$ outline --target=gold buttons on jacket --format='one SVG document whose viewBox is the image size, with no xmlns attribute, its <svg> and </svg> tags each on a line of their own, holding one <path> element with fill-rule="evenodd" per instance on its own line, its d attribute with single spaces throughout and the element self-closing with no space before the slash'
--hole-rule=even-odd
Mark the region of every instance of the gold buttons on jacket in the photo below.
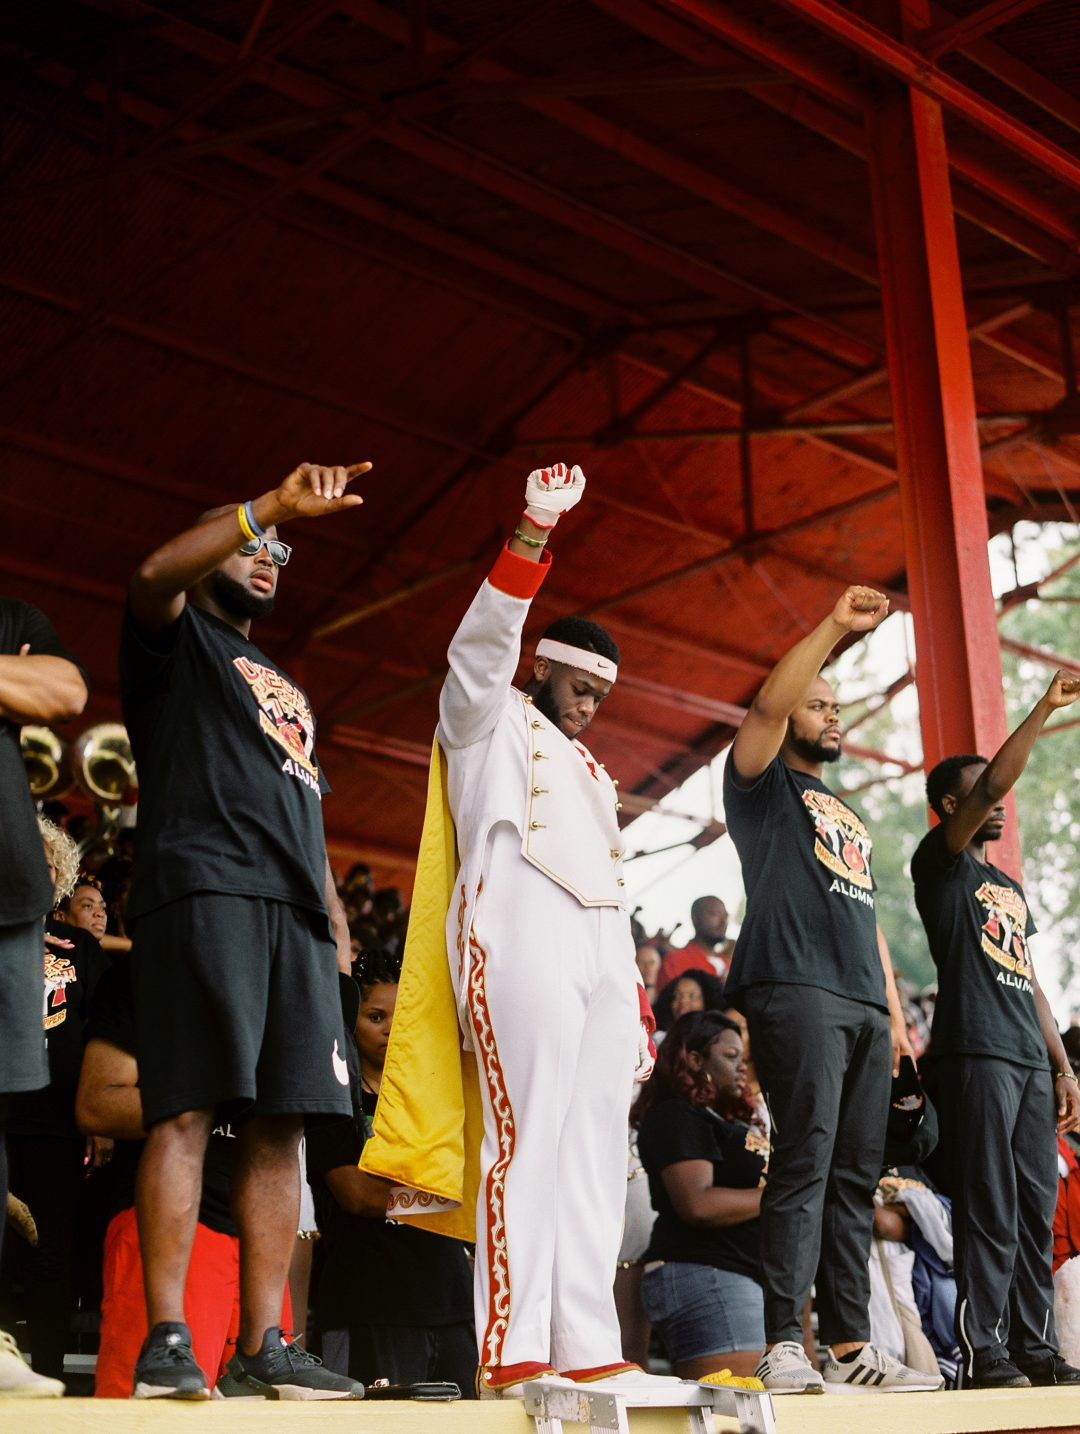
<svg viewBox="0 0 1080 1434">
<path fill-rule="evenodd" d="M 621 850 L 616 848 L 611 848 L 608 853 L 613 860 L 618 860 L 622 854 Z"/>
<path fill-rule="evenodd" d="M 621 878 L 617 879 L 617 884 L 621 887 L 625 886 L 625 880 Z"/>
<path fill-rule="evenodd" d="M 535 760 L 539 760 L 546 759 L 546 755 L 538 749 L 533 752 L 533 756 Z"/>
<path fill-rule="evenodd" d="M 612 778 L 611 780 L 613 786 L 618 787 L 620 784 L 618 778 Z"/>
<path fill-rule="evenodd" d="M 538 720 L 534 720 L 530 723 L 533 729 L 541 729 L 542 723 Z"/>
<path fill-rule="evenodd" d="M 537 796 L 549 793 L 549 789 L 546 789 L 539 786 L 533 786 L 532 791 L 532 796 Z"/>
<path fill-rule="evenodd" d="M 529 824 L 530 830 L 546 829 L 546 824 L 535 821 L 531 821 Z"/>
</svg>

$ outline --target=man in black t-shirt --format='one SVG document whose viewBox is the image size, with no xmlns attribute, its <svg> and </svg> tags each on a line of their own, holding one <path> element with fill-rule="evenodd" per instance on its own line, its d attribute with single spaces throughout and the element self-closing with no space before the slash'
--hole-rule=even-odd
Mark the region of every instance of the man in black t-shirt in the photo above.
<svg viewBox="0 0 1080 1434">
<path fill-rule="evenodd" d="M 150 1332 L 135 1371 L 138 1397 L 208 1398 L 209 1383 L 193 1357 L 182 1302 L 207 1141 L 218 1118 L 240 1119 L 232 1199 L 240 1239 L 242 1324 L 224 1392 L 274 1398 L 360 1398 L 363 1386 L 330 1373 L 280 1330 L 282 1300 L 299 1218 L 298 1144 L 304 1115 L 351 1113 L 336 972 L 350 960 L 348 932 L 325 851 L 321 803 L 326 785 L 316 759 L 314 721 L 305 694 L 249 640 L 251 621 L 272 611 L 279 571 L 292 551 L 276 537 L 276 524 L 339 512 L 363 501 L 345 487 L 371 464 L 328 468 L 304 464 L 255 502 L 219 509 L 151 555 L 132 577 L 121 642 L 121 697 L 141 781 L 135 864 L 128 914 L 134 942 L 138 1064 L 147 1137 L 136 1192 Z"/>
<path fill-rule="evenodd" d="M 146 1330 L 146 1310 L 142 1287 L 142 1262 L 134 1209 L 137 1168 L 145 1137 L 135 1051 L 136 1033 L 135 1007 L 130 954 L 122 952 L 100 979 L 90 1002 L 76 1108 L 79 1125 L 87 1134 L 115 1139 L 114 1157 L 101 1177 L 106 1228 L 102 1272 L 103 1295 L 99 1353 L 95 1373 L 95 1396 L 109 1398 L 129 1398 L 132 1388 L 134 1368 Z M 192 1333 L 193 1347 L 203 1367 L 218 1371 L 238 1318 L 239 1268 L 237 1232 L 230 1210 L 230 1191 L 237 1141 L 230 1123 L 215 1126 L 207 1143 L 196 1232 L 185 1285 L 184 1303 Z"/>
<path fill-rule="evenodd" d="M 1051 1274 L 1052 1226 L 1058 1187 L 1054 1120 L 1061 1134 L 1080 1128 L 1080 1094 L 1053 1017 L 1031 963 L 1027 940 L 1035 930 L 1021 885 L 986 860 L 986 843 L 1000 838 L 1005 820 L 1003 801 L 1023 771 L 1035 741 L 1050 714 L 1080 698 L 1080 676 L 1060 670 L 1041 699 L 990 762 L 976 755 L 952 756 L 934 766 L 927 779 L 927 798 L 940 821 L 921 842 L 910 863 L 916 900 L 939 976 L 930 1052 L 939 1065 L 939 1095 L 947 1155 L 952 1171 L 958 1342 L 964 1357 L 966 1384 L 977 1387 L 1080 1384 L 1080 1373 L 1059 1355 L 1054 1326 L 1054 1287 Z"/>
<path fill-rule="evenodd" d="M 813 1393 L 835 1384 L 881 1391 L 935 1389 L 943 1382 L 909 1369 L 870 1345 L 868 1260 L 872 1230 L 873 1198 L 882 1162 L 892 1069 L 910 1049 L 890 964 L 876 927 L 870 837 L 860 817 L 822 782 L 823 766 L 841 755 L 838 700 L 817 672 L 841 637 L 874 629 L 889 611 L 886 598 L 867 587 L 851 587 L 841 596 L 829 617 L 782 658 L 759 691 L 734 741 L 724 773 L 725 816 L 742 864 L 748 906 L 729 972 L 726 991 L 746 1016 L 755 1066 L 771 1110 L 773 1149 L 761 1215 L 761 1256 L 765 1285 L 766 1351 L 757 1373 L 769 1390 Z M 810 1366 L 802 1344 L 802 1315 L 815 1276 L 820 1339 L 832 1348 L 822 1376 Z"/>
<path fill-rule="evenodd" d="M 19 744 L 21 724 L 32 722 L 52 723 L 73 718 L 83 711 L 88 695 L 85 673 L 58 638 L 47 618 L 36 607 L 11 599 L 0 599 L 0 920 L 0 1210 L 7 1204 L 7 1161 L 4 1144 L 7 1098 L 9 1094 L 40 1089 L 50 1080 L 41 1020 L 42 919 L 52 907 L 53 893 Z M 62 1395 L 62 1383 L 35 1375 L 22 1359 L 11 1337 L 0 1331 L 0 1395 Z M 0 1241 L 5 1223 L 0 1219 Z"/>
</svg>

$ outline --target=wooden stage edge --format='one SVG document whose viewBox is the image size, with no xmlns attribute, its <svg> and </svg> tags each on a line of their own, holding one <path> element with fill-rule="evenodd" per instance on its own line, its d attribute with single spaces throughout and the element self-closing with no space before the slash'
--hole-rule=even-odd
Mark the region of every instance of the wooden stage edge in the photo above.
<svg viewBox="0 0 1080 1434">
<path fill-rule="evenodd" d="M 88 1399 L 28 1400 L 0 1399 L 1 1434 L 200 1434 L 379 1434 L 531 1434 L 535 1427 L 520 1404 L 465 1401 L 453 1404 L 340 1402 L 332 1403 L 106 1401 Z M 971 1434 L 1022 1434 L 1053 1430 L 1080 1434 L 1080 1391 L 1064 1388 L 1047 1390 L 946 1392 L 939 1394 L 789 1396 L 775 1399 L 778 1434 Z M 690 1424 L 685 1410 L 630 1410 L 631 1434 L 685 1434 Z M 716 1416 L 717 1434 L 734 1434 L 738 1427 L 733 1419 Z"/>
</svg>

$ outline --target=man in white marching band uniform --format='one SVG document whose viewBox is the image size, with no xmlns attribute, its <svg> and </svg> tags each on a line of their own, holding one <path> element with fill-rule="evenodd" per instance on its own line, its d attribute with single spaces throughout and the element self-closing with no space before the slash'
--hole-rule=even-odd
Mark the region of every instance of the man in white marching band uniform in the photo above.
<svg viewBox="0 0 1080 1434">
<path fill-rule="evenodd" d="M 553 622 L 538 645 L 525 691 L 512 688 L 528 609 L 551 564 L 545 545 L 559 518 L 580 501 L 586 483 L 580 469 L 559 464 L 528 476 L 525 513 L 451 641 L 437 736 L 447 767 L 447 791 L 460 861 L 446 920 L 446 950 L 464 1043 L 475 1052 L 484 1114 L 476 1227 L 475 1299 L 482 1397 L 520 1396 L 523 1381 L 557 1372 L 579 1381 L 615 1378 L 624 1387 L 649 1378 L 624 1360 L 612 1290 L 625 1201 L 625 1135 L 631 1078 L 646 1079 L 653 1069 L 652 1014 L 638 977 L 624 894 L 616 785 L 578 739 L 617 679 L 618 649 L 603 628 L 579 618 Z M 364 1167 L 393 1177 L 391 1140 Z M 391 1216 L 408 1211 L 408 1196 L 387 1211 Z"/>
</svg>

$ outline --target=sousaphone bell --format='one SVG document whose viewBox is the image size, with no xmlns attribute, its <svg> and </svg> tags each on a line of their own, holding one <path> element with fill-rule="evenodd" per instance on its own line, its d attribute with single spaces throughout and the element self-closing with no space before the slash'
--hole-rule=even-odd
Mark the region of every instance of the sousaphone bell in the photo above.
<svg viewBox="0 0 1080 1434">
<path fill-rule="evenodd" d="M 69 745 L 48 727 L 37 725 L 22 726 L 20 737 L 20 749 L 32 796 L 40 802 L 60 798 L 72 789 L 73 780 L 69 759 Z"/>
</svg>

